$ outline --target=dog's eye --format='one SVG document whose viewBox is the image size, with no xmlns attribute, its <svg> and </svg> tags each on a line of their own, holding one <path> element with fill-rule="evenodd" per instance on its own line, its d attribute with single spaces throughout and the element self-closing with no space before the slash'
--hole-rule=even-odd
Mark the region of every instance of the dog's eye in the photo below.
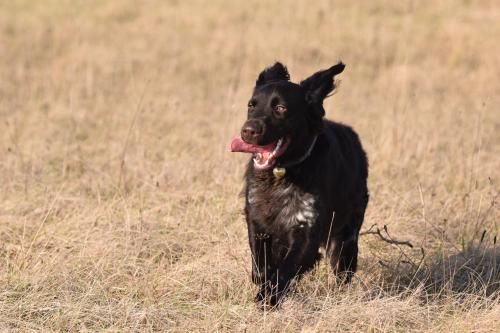
<svg viewBox="0 0 500 333">
<path fill-rule="evenodd" d="M 276 112 L 281 113 L 287 112 L 285 111 L 287 110 L 286 107 L 284 105 L 278 104 L 278 106 L 277 104 L 275 108 L 274 108 Z"/>
<path fill-rule="evenodd" d="M 248 108 L 251 108 L 255 106 L 253 102 L 251 101 L 249 102 L 248 103 Z"/>
</svg>

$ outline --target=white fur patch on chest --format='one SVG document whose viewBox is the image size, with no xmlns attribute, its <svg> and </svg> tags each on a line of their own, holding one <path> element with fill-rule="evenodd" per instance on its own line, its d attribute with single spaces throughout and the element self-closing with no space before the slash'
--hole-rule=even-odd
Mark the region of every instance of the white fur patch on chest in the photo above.
<svg viewBox="0 0 500 333">
<path fill-rule="evenodd" d="M 256 187 L 251 186 L 248 188 L 247 197 L 248 203 L 252 205 L 256 204 L 253 209 L 268 209 L 272 210 L 271 215 L 275 217 L 273 222 L 288 228 L 296 226 L 301 227 L 311 227 L 315 222 L 318 216 L 317 210 L 315 206 L 316 200 L 313 194 L 304 192 L 299 188 L 291 184 L 284 184 L 274 191 L 265 193 L 268 195 L 261 195 Z M 261 205 L 261 199 L 268 203 L 267 205 Z"/>
<path fill-rule="evenodd" d="M 285 224 L 290 227 L 298 225 L 300 227 L 304 227 L 306 226 L 311 227 L 315 222 L 318 215 L 315 205 L 315 199 L 313 195 L 308 193 L 292 193 L 285 197 L 283 208 L 278 217 L 281 223 Z"/>
</svg>

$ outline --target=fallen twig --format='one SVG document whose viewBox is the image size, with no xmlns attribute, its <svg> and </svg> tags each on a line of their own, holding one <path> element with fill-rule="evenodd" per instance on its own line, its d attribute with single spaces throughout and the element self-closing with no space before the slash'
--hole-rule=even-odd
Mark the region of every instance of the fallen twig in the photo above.
<svg viewBox="0 0 500 333">
<path fill-rule="evenodd" d="M 362 235 L 371 235 L 369 234 L 377 235 L 384 241 L 390 244 L 401 245 L 410 246 L 408 247 L 413 248 L 413 246 L 409 241 L 405 241 L 397 240 L 393 238 L 389 235 L 388 230 L 386 225 L 384 225 L 383 229 L 385 232 L 387 236 L 384 236 L 381 231 L 379 227 L 375 224 L 365 231 L 360 233 L 360 237 Z M 373 230 L 375 226 L 376 228 L 377 229 Z"/>
</svg>

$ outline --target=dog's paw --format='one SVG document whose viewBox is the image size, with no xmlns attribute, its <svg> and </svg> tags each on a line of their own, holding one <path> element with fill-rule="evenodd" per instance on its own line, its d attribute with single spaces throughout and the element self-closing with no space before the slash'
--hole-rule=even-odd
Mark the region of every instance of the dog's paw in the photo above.
<svg viewBox="0 0 500 333">
<path fill-rule="evenodd" d="M 282 297 L 285 293 L 285 290 L 278 288 L 278 286 L 267 283 L 266 285 L 261 287 L 255 298 L 256 303 L 263 309 L 272 309 L 277 308 L 280 304 Z"/>
<path fill-rule="evenodd" d="M 258 307 L 262 310 L 272 310 L 276 309 L 279 305 L 280 304 L 280 300 L 277 294 L 276 293 L 272 294 L 265 293 L 261 291 L 259 291 L 255 297 L 255 301 L 256 301 Z"/>
<path fill-rule="evenodd" d="M 342 272 L 337 272 L 336 275 L 337 284 L 342 285 L 350 284 L 351 283 L 354 272 L 350 271 L 340 271 Z"/>
<path fill-rule="evenodd" d="M 262 289 L 259 290 L 259 291 L 256 295 L 254 299 L 256 303 L 264 303 L 267 297 L 267 294 L 263 287 Z"/>
</svg>

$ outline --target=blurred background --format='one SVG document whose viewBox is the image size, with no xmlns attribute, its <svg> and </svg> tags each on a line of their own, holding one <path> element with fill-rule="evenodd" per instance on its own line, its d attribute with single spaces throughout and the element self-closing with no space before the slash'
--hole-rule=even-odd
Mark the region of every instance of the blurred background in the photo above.
<svg viewBox="0 0 500 333">
<path fill-rule="evenodd" d="M 31 330 L 270 331 L 493 331 L 499 327 L 500 255 L 496 241 L 499 229 L 498 190 L 500 155 L 500 4 L 496 1 L 280 1 L 176 1 L 14 0 L 0 3 L 0 329 L 27 331 Z M 338 286 L 324 262 L 302 282 L 278 312 L 264 313 L 253 306 L 254 288 L 249 279 L 250 259 L 240 194 L 246 156 L 228 153 L 228 146 L 246 117 L 246 105 L 258 73 L 277 60 L 287 65 L 294 82 L 341 60 L 347 65 L 336 94 L 325 102 L 328 118 L 347 123 L 358 132 L 370 159 L 370 201 L 364 227 L 387 225 L 390 236 L 411 241 L 414 249 L 386 244 L 370 234 L 362 237 L 360 270 L 352 287 Z"/>
</svg>

